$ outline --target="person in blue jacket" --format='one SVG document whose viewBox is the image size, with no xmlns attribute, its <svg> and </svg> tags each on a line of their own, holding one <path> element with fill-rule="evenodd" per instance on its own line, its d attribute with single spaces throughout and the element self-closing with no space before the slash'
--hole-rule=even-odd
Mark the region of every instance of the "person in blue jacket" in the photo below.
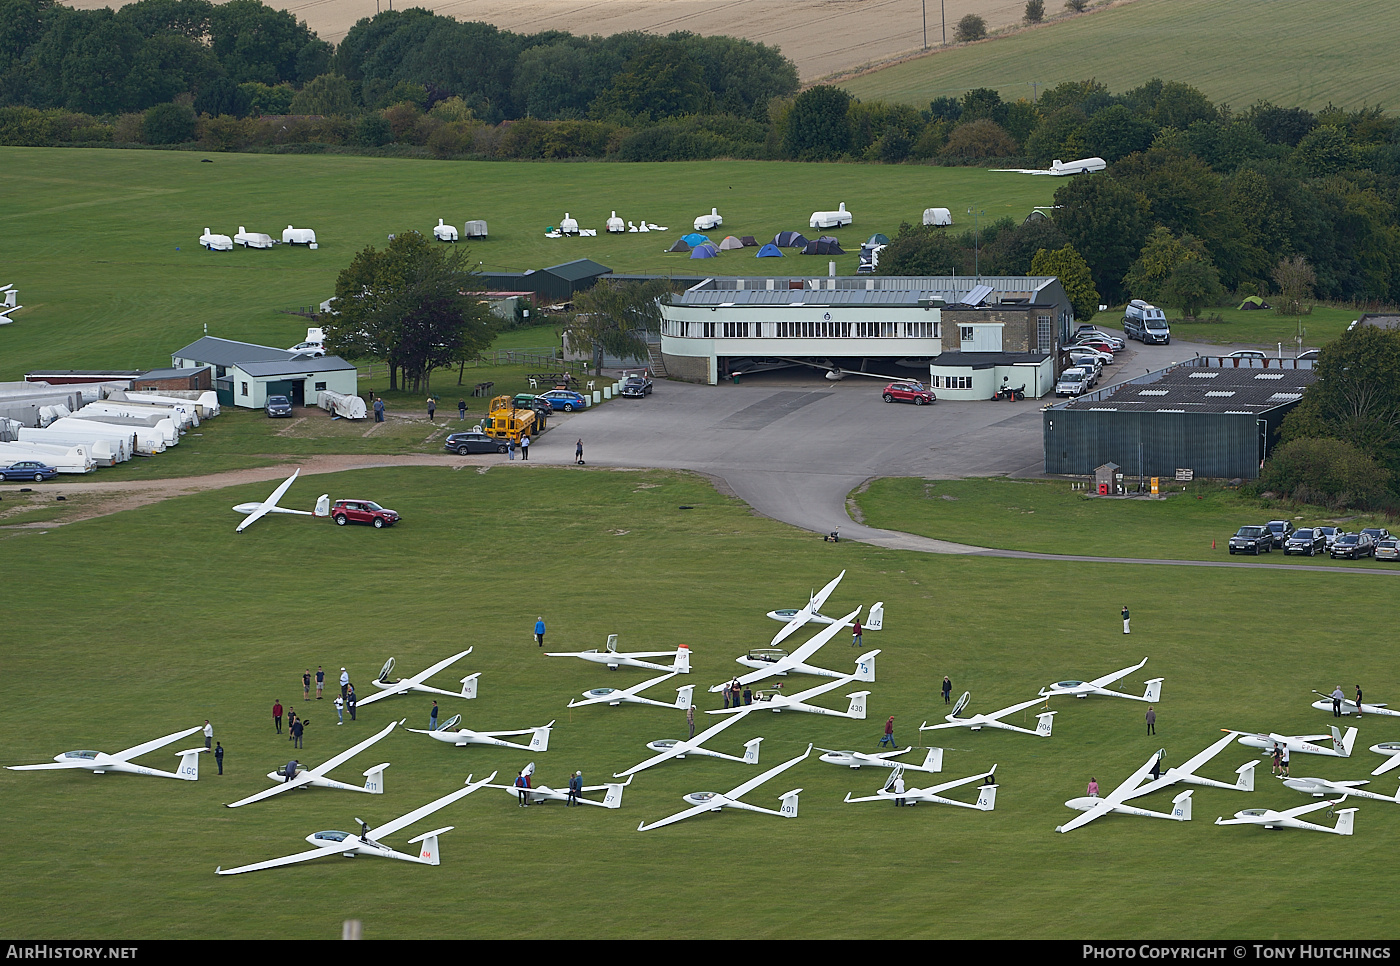
<svg viewBox="0 0 1400 966">
<path fill-rule="evenodd" d="M 538 646 L 542 647 L 546 630 L 546 626 L 542 616 L 537 618 L 534 630 L 535 637 Z"/>
</svg>

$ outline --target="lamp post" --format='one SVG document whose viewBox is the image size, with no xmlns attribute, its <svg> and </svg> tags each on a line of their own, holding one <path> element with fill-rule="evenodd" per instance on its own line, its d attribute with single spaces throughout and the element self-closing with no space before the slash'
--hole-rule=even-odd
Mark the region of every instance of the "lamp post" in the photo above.
<svg viewBox="0 0 1400 966">
<path fill-rule="evenodd" d="M 967 213 L 974 218 L 975 267 L 975 275 L 980 281 L 980 242 L 979 219 L 981 215 L 985 214 L 984 210 L 975 210 L 969 206 Z"/>
</svg>

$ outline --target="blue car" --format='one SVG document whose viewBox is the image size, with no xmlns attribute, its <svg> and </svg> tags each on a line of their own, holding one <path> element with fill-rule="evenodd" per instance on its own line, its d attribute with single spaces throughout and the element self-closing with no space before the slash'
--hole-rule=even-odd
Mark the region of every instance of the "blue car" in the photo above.
<svg viewBox="0 0 1400 966">
<path fill-rule="evenodd" d="M 38 461 L 19 461 L 0 470 L 0 477 L 7 481 L 29 481 L 40 482 L 52 479 L 58 472 L 55 468 Z"/>
<path fill-rule="evenodd" d="M 588 407 L 588 401 L 579 393 L 569 390 L 555 389 L 538 394 L 536 398 L 548 401 L 552 410 L 570 412 Z"/>
</svg>

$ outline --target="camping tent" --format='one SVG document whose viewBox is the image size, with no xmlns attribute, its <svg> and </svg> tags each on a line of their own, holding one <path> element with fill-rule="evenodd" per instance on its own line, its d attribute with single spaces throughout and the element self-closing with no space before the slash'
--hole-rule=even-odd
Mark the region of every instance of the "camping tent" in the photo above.
<svg viewBox="0 0 1400 966">
<path fill-rule="evenodd" d="M 719 256 L 719 248 L 712 243 L 707 242 L 696 246 L 689 256 L 693 259 L 702 258 L 711 258 Z"/>
<path fill-rule="evenodd" d="M 677 240 L 669 250 L 668 248 L 668 253 L 682 253 L 691 251 L 692 247 L 683 238 Z"/>
<path fill-rule="evenodd" d="M 762 246 L 755 257 L 761 258 L 770 257 L 784 257 L 782 251 L 774 244 L 770 243 Z"/>
<path fill-rule="evenodd" d="M 759 244 L 753 236 L 743 236 L 739 239 L 744 247 L 759 247 Z"/>
<path fill-rule="evenodd" d="M 808 240 L 798 232 L 790 231 L 784 231 L 778 233 L 774 238 L 773 244 L 781 248 L 804 248 L 808 244 Z"/>
<path fill-rule="evenodd" d="M 1269 304 L 1264 301 L 1260 296 L 1249 296 L 1237 307 L 1241 310 L 1257 310 L 1270 308 Z"/>
<path fill-rule="evenodd" d="M 869 238 L 864 246 L 869 246 L 886 245 L 890 244 L 890 239 L 884 233 L 876 233 Z"/>
<path fill-rule="evenodd" d="M 698 233 L 691 233 L 681 237 L 692 248 L 702 244 L 711 243 L 711 240 L 705 235 Z"/>
<path fill-rule="evenodd" d="M 802 253 L 809 255 L 824 255 L 845 254 L 844 250 L 840 246 L 836 238 L 829 236 L 824 236 L 815 241 L 810 241 L 804 248 Z"/>
<path fill-rule="evenodd" d="M 744 247 L 741 240 L 732 235 L 724 238 L 722 242 L 718 246 L 720 250 L 734 250 Z"/>
</svg>

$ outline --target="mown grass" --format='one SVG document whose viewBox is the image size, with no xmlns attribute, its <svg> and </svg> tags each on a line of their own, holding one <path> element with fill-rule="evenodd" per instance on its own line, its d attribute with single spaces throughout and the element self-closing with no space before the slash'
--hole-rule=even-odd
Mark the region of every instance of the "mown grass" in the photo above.
<svg viewBox="0 0 1400 966">
<path fill-rule="evenodd" d="M 1313 507 L 1295 507 L 1222 489 L 1218 483 L 1178 484 L 1164 478 L 1161 498 L 1100 498 L 1065 482 L 1002 479 L 934 480 L 891 478 L 878 480 L 853 496 L 867 524 L 976 546 L 1047 553 L 1162 559 L 1207 560 L 1230 559 L 1227 540 L 1243 525 L 1261 525 L 1273 519 L 1291 519 L 1297 527 L 1333 525 L 1355 532 L 1365 527 L 1394 525 L 1385 516 L 1341 514 Z M 1322 556 L 1290 559 L 1313 564 L 1394 569 L 1394 562 L 1332 560 Z M 1284 561 L 1282 550 L 1263 558 L 1272 564 Z"/>
<path fill-rule="evenodd" d="M 1195 342 L 1275 346 L 1281 342 L 1284 356 L 1289 359 L 1299 351 L 1298 337 L 1301 329 L 1302 348 L 1322 346 L 1343 334 L 1349 326 L 1364 310 L 1346 306 L 1315 305 L 1309 314 L 1302 316 L 1282 316 L 1270 310 L 1241 311 L 1234 302 L 1229 306 L 1207 308 L 1203 314 L 1218 317 L 1219 321 L 1183 321 L 1176 310 L 1166 308 L 1174 340 Z M 1111 332 L 1122 333 L 1123 307 L 1118 306 L 1097 314 L 1091 323 Z"/>
<path fill-rule="evenodd" d="M 1267 0 L 1137 0 L 1131 3 L 1007 36 L 918 58 L 841 83 L 859 98 L 899 101 L 926 107 L 931 99 L 982 87 L 997 89 L 1005 100 L 1027 99 L 1062 82 L 1093 78 L 1120 94 L 1155 78 L 1186 82 L 1215 101 L 1242 110 L 1262 99 L 1282 106 L 1318 109 L 1330 103 L 1349 109 L 1378 105 L 1394 111 L 1400 71 L 1390 53 L 1400 41 L 1400 25 L 1388 0 L 1337 0 L 1322 11 L 1305 4 L 1281 4 Z"/>
<path fill-rule="evenodd" d="M 1400 813 L 1382 803 L 1362 802 L 1354 838 L 1214 827 L 1213 818 L 1246 806 L 1303 804 L 1264 773 L 1253 796 L 1200 788 L 1189 825 L 1113 817 L 1064 837 L 1053 833 L 1091 774 L 1110 789 L 1161 746 L 1178 762 L 1230 727 L 1316 733 L 1332 719 L 1309 708 L 1310 690 L 1361 681 L 1377 700 L 1395 699 L 1387 650 L 1333 645 L 1337 625 L 1360 614 L 1380 629 L 1400 619 L 1400 598 L 1348 573 L 1242 572 L 941 557 L 819 541 L 761 517 L 689 475 L 512 466 L 490 469 L 370 469 L 296 484 L 288 502 L 301 506 L 323 489 L 381 499 L 404 514 L 402 525 L 385 531 L 274 517 L 237 536 L 230 504 L 265 496 L 261 484 L 204 493 L 6 541 L 4 764 L 44 761 L 70 747 L 118 748 L 211 719 L 228 754 L 222 778 L 206 759 L 196 785 L 119 775 L 0 772 L 10 843 L 0 854 L 0 922 L 11 937 L 334 938 L 344 917 L 362 918 L 367 938 L 840 937 L 1387 937 Z M 713 744 L 727 752 L 762 734 L 764 767 L 816 745 L 875 749 L 886 716 L 907 745 L 919 723 L 945 713 L 937 687 L 944 673 L 984 711 L 1024 700 L 1050 681 L 1095 675 L 1151 657 L 1141 677 L 1166 676 L 1156 739 L 1144 735 L 1141 704 L 1104 699 L 1062 704 L 1051 740 L 997 732 L 947 734 L 946 780 L 998 765 L 1000 796 L 992 814 L 935 806 L 899 810 L 841 802 L 846 792 L 872 793 L 884 776 L 807 761 L 749 798 L 760 805 L 803 786 L 800 817 L 792 822 L 732 811 L 641 834 L 636 825 L 680 810 L 684 792 L 732 788 L 755 770 L 727 762 L 689 758 L 640 774 L 619 809 L 519 809 L 504 792 L 484 790 L 390 840 L 449 823 L 439 868 L 347 858 L 223 879 L 213 869 L 302 850 L 311 831 L 382 822 L 495 768 L 506 781 L 530 758 L 552 786 L 580 767 L 591 784 L 648 756 L 644 741 L 684 732 L 681 714 L 650 708 L 565 710 L 573 694 L 646 677 L 542 656 L 529 636 L 537 614 L 546 617 L 550 650 L 594 648 L 616 631 L 627 648 L 691 647 L 701 709 L 718 706 L 704 687 L 734 674 L 733 657 L 775 633 L 764 611 L 798 602 L 844 567 L 836 608 L 886 601 L 886 629 L 865 639 L 882 650 L 866 722 L 792 714 L 742 722 Z M 317 789 L 229 812 L 221 804 L 266 786 L 264 775 L 292 754 L 268 719 L 274 697 L 311 718 L 304 759 L 316 763 L 398 717 L 426 726 L 427 697 L 381 701 L 341 728 L 327 702 L 301 702 L 302 669 L 348 667 L 362 692 L 388 655 L 407 673 L 471 644 L 475 652 L 434 683 L 481 671 L 481 696 L 472 704 L 442 699 L 472 727 L 511 730 L 558 720 L 548 753 L 456 748 L 398 732 L 340 772 L 349 780 L 377 761 L 392 761 L 382 799 Z M 1352 760 L 1296 763 L 1334 778 L 1362 778 L 1379 760 L 1362 749 Z M 1391 719 L 1365 719 L 1359 746 L 1400 736 Z M 1251 753 L 1232 749 L 1206 771 L 1224 779 Z M 1133 636 L 1122 636 L 1116 612 L 1125 599 L 1134 608 Z M 822 656 L 837 668 L 853 653 L 839 638 Z M 1366 889 L 1317 888 L 1326 882 L 1366 881 Z"/>
<path fill-rule="evenodd" d="M 976 169 L 840 164 L 818 165 L 727 161 L 665 164 L 436 162 L 335 156 L 283 156 L 104 150 L 0 148 L 0 265 L 26 306 L 0 334 L 0 380 L 16 379 L 32 368 L 149 368 L 167 365 L 171 353 L 205 334 L 285 347 L 303 339 L 307 320 L 278 311 L 315 306 L 332 294 L 336 275 L 366 246 L 382 247 L 391 233 L 477 218 L 487 219 L 491 237 L 470 246 L 470 258 L 485 269 L 524 271 L 587 256 L 622 273 L 826 275 L 829 258 L 795 256 L 757 261 L 751 249 L 701 263 L 665 251 L 704 212 L 718 206 L 726 221 L 715 241 L 730 233 L 767 238 L 784 229 L 806 229 L 811 211 L 846 202 L 855 224 L 837 233 L 850 253 L 836 258 L 838 273 L 854 274 L 859 243 L 875 232 L 894 233 L 902 221 L 917 222 L 930 204 L 1021 219 L 1054 193 L 1046 179 L 1010 178 Z M 241 225 L 278 236 L 288 223 L 318 231 L 319 251 L 295 247 L 210 253 L 196 244 L 203 227 L 231 234 Z M 569 211 L 586 227 L 602 228 L 612 209 L 625 219 L 665 225 L 669 232 L 561 239 L 543 237 Z"/>
</svg>

